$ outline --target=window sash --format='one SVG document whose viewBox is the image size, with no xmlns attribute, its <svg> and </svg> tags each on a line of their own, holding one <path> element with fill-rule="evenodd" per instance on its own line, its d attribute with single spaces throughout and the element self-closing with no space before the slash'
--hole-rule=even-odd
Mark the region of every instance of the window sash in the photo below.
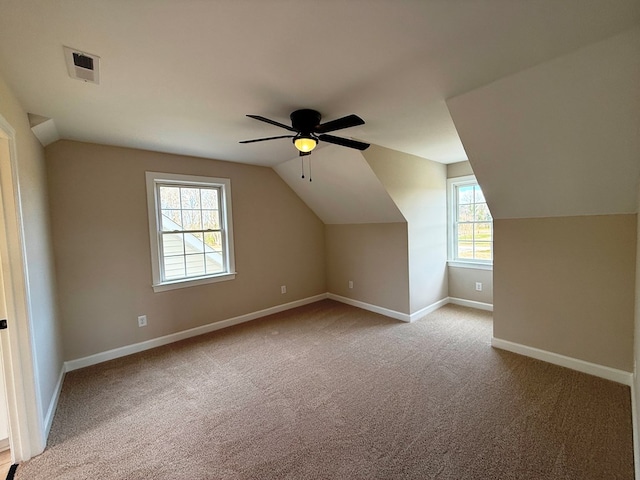
<svg viewBox="0 0 640 480">
<path fill-rule="evenodd" d="M 155 292 L 163 290 L 219 281 L 235 278 L 233 251 L 232 221 L 230 203 L 230 180 L 224 179 L 147 172 L 147 187 L 151 237 L 153 286 Z M 161 192 L 162 187 L 179 188 L 178 203 L 163 206 Z M 192 206 L 183 204 L 183 189 L 199 190 L 199 196 Z M 184 211 L 195 212 L 200 224 L 183 225 Z M 203 204 L 203 191 L 215 190 L 217 201 L 213 200 L 213 207 Z M 205 226 L 203 212 L 215 212 L 215 216 L 209 217 L 209 225 L 213 224 L 220 228 L 192 228 Z M 167 211 L 180 212 L 177 218 L 166 216 Z M 207 236 L 218 236 L 207 242 Z M 176 252 L 171 252 L 171 248 L 176 248 Z"/>
<path fill-rule="evenodd" d="M 164 228 L 163 213 L 168 210 L 180 211 L 182 219 L 184 210 L 201 212 L 208 211 L 217 211 L 218 223 L 222 225 L 225 212 L 221 200 L 223 188 L 219 186 L 205 186 L 188 183 L 181 184 L 177 183 L 156 182 L 155 187 L 157 211 L 158 218 L 157 223 L 159 227 L 158 234 L 158 240 L 160 252 L 160 265 L 161 281 L 166 282 L 205 277 L 227 273 L 228 268 L 225 229 L 221 228 L 215 229 L 195 229 L 175 228 L 170 230 Z M 186 242 L 183 236 L 183 251 L 181 255 L 167 255 L 165 249 L 165 236 L 173 234 L 190 235 L 201 234 L 203 238 L 203 265 L 202 273 L 189 273 L 188 262 L 190 256 L 199 256 L 201 252 L 188 253 L 186 249 Z M 183 208 L 182 195 L 179 196 L 180 205 L 176 208 L 162 208 L 161 190 L 164 186 L 182 189 L 198 190 L 200 194 L 200 207 Z M 222 258 L 221 271 L 212 273 L 207 272 L 206 262 L 207 258 L 206 244 L 204 238 L 204 233 L 220 233 L 221 241 L 221 247 L 220 251 L 209 252 L 209 254 L 219 254 Z M 184 274 L 179 276 L 170 276 L 167 272 L 167 258 L 182 258 Z M 202 207 L 202 190 L 212 190 L 216 192 L 218 202 L 217 209 L 206 209 Z"/>
<path fill-rule="evenodd" d="M 494 238 L 493 219 L 487 206 L 486 201 L 474 176 L 451 178 L 449 182 L 449 261 L 462 263 L 492 265 L 493 261 L 493 242 Z M 483 225 L 488 232 L 488 237 L 478 236 Z M 488 253 L 491 258 L 483 258 L 483 251 Z M 466 249 L 467 255 L 460 253 Z"/>
</svg>

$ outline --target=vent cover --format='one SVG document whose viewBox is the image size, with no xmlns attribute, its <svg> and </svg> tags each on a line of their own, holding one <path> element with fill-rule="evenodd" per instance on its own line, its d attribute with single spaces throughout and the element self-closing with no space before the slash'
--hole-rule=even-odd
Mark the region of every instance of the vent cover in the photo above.
<svg viewBox="0 0 640 480">
<path fill-rule="evenodd" d="M 100 57 L 65 46 L 64 49 L 67 68 L 70 77 L 76 79 L 86 82 L 90 82 L 95 84 L 99 84 L 99 63 Z"/>
</svg>

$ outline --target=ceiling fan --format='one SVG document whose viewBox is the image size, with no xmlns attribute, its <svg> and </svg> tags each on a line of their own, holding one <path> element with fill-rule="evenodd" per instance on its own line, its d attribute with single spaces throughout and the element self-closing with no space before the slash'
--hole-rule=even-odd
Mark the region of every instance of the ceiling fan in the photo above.
<svg viewBox="0 0 640 480">
<path fill-rule="evenodd" d="M 283 128 L 295 134 L 285 135 L 241 141 L 238 143 L 250 143 L 285 138 L 292 138 L 293 143 L 300 152 L 300 156 L 309 155 L 316 146 L 321 141 L 359 150 L 366 150 L 371 144 L 326 134 L 334 131 L 365 124 L 364 120 L 353 114 L 321 124 L 321 114 L 315 110 L 307 109 L 301 109 L 290 113 L 291 126 L 257 115 L 247 115 L 248 117 Z"/>
</svg>

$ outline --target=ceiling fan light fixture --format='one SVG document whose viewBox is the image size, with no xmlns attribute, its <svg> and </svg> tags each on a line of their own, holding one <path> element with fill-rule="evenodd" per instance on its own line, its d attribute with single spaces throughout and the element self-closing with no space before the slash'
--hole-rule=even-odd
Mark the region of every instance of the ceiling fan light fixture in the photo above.
<svg viewBox="0 0 640 480">
<path fill-rule="evenodd" d="M 311 152 L 315 148 L 317 144 L 317 140 L 315 138 L 308 136 L 296 136 L 293 142 L 295 146 L 300 152 L 307 153 Z"/>
</svg>

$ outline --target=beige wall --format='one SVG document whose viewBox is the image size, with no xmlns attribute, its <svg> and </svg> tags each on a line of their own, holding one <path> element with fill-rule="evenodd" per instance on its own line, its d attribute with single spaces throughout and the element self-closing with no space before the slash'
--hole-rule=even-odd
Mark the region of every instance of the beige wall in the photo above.
<svg viewBox="0 0 640 480">
<path fill-rule="evenodd" d="M 326 292 L 324 256 L 324 227 L 320 221 L 276 174 L 272 169 L 204 159 L 67 141 L 59 141 L 46 148 L 54 245 L 63 329 L 65 360 L 71 360 L 316 295 Z M 236 280 L 157 293 L 151 289 L 151 264 L 145 182 L 145 171 L 154 171 L 231 178 L 236 267 L 238 274 Z M 135 318 L 143 314 L 148 315 L 148 326 L 140 329 Z M 287 294 L 280 294 L 280 285 L 287 285 Z"/>
<path fill-rule="evenodd" d="M 408 222 L 409 256 L 410 312 L 414 313 L 448 296 L 447 273 L 447 251 L 446 188 L 446 165 L 378 146 L 373 145 L 363 153 L 365 158 L 384 186 Z"/>
<path fill-rule="evenodd" d="M 56 391 L 56 387 L 63 365 L 61 335 L 57 312 L 56 293 L 53 268 L 53 257 L 51 251 L 44 155 L 43 149 L 31 131 L 26 112 L 5 82 L 0 77 L 0 114 L 15 129 L 16 137 L 17 169 L 16 173 L 19 180 L 19 200 L 22 212 L 24 235 L 23 239 L 26 258 L 25 275 L 30 297 L 29 307 L 31 345 L 33 349 L 35 394 L 43 421 Z M 32 385 L 24 385 L 28 392 Z M 44 430 L 45 425 L 40 425 L 40 429 Z M 5 284 L 10 281 L 5 277 Z"/>
<path fill-rule="evenodd" d="M 640 364 L 640 222 L 638 217 L 640 213 L 640 183 L 639 185 L 637 195 L 638 206 L 636 215 L 637 229 L 635 277 L 635 310 L 634 333 L 634 385 L 631 387 L 635 389 L 635 399 L 640 398 L 640 383 L 638 380 L 638 367 Z M 634 418 L 636 431 L 640 433 L 640 402 L 635 402 L 635 407 Z M 640 458 L 640 451 L 637 450 L 640 446 L 640 442 L 634 442 L 635 454 L 636 458 Z M 640 472 L 636 471 L 636 478 Z"/>
<path fill-rule="evenodd" d="M 409 313 L 409 284 L 407 239 L 407 223 L 377 223 L 375 224 L 325 225 L 328 292 L 403 313 Z M 349 280 L 353 281 L 353 289 L 348 288 Z"/>
<path fill-rule="evenodd" d="M 447 178 L 452 178 L 470 175 L 474 175 L 473 170 L 469 161 L 464 161 L 462 162 L 453 163 L 447 165 Z"/>
<path fill-rule="evenodd" d="M 494 220 L 495 232 L 494 293 L 494 337 L 625 371 L 633 372 L 634 305 L 636 250 L 636 214 L 617 215 Z"/>
<path fill-rule="evenodd" d="M 489 304 L 493 304 L 493 270 L 487 270 L 449 266 L 448 269 L 448 279 L 449 297 L 456 298 Z M 476 282 L 482 283 L 482 291 L 475 291 Z"/>
</svg>

